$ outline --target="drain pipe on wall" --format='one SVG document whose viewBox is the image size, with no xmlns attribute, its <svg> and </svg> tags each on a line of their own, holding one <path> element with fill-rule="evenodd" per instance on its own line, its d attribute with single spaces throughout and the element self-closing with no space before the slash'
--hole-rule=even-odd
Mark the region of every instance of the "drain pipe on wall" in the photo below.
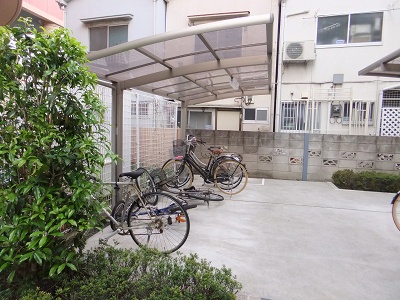
<svg viewBox="0 0 400 300">
<path fill-rule="evenodd" d="M 278 21 L 278 29 L 276 58 L 275 81 L 274 86 L 275 90 L 273 108 L 273 132 L 277 132 L 277 128 L 279 128 L 277 123 L 280 119 L 280 107 L 277 102 L 278 102 L 278 93 L 279 95 L 279 101 L 281 98 L 281 90 L 282 72 L 283 50 L 283 44 L 284 40 L 283 35 L 284 35 L 285 19 L 281 17 L 284 16 L 286 12 L 286 0 L 279 0 Z"/>
<path fill-rule="evenodd" d="M 277 132 L 279 129 L 280 115 L 281 109 L 280 105 L 282 96 L 282 72 L 284 49 L 284 43 L 285 39 L 284 37 L 286 21 L 286 0 L 280 0 L 279 3 L 278 28 L 277 45 L 277 54 L 276 59 L 277 59 L 275 79 L 275 84 L 274 105 L 274 113 L 273 132 Z M 303 154 L 302 175 L 302 181 L 307 181 L 308 167 L 308 157 L 309 147 L 310 133 L 305 131 L 304 138 Z M 278 94 L 279 96 L 279 104 L 278 101 Z"/>
<path fill-rule="evenodd" d="M 306 181 L 309 179 L 307 178 L 308 172 L 308 158 L 309 148 L 310 134 L 309 132 L 305 132 L 304 134 L 304 138 L 303 155 L 302 174 L 302 181 Z"/>
</svg>

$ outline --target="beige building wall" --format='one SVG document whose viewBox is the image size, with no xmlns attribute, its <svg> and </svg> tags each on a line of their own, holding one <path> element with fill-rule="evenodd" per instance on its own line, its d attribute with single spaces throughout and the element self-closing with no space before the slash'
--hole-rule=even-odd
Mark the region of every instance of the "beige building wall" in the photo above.
<svg viewBox="0 0 400 300">
<path fill-rule="evenodd" d="M 218 111 L 217 114 L 217 130 L 229 130 L 238 131 L 240 128 L 240 111 Z"/>
</svg>

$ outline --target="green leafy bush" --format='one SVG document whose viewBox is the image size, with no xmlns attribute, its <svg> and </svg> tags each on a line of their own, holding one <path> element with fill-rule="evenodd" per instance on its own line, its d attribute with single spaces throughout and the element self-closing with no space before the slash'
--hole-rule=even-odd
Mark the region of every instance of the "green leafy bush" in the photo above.
<svg viewBox="0 0 400 300">
<path fill-rule="evenodd" d="M 384 173 L 380 172 L 369 171 L 355 172 L 351 170 L 337 170 L 332 176 L 332 180 L 335 185 L 340 188 L 345 189 L 372 191 L 395 193 L 400 190 L 400 175 Z"/>
<path fill-rule="evenodd" d="M 194 254 L 187 256 L 181 254 L 173 255 L 165 255 L 151 249 L 141 249 L 133 251 L 106 246 L 102 246 L 85 254 L 77 264 L 78 272 L 74 272 L 74 276 L 64 281 L 63 287 L 58 290 L 57 295 L 63 299 L 147 299 L 151 300 L 178 299 L 235 299 L 236 292 L 241 289 L 241 285 L 232 274 L 230 269 L 223 267 L 219 269 L 211 266 L 210 263 Z"/>
<path fill-rule="evenodd" d="M 98 78 L 83 65 L 87 62 L 85 49 L 69 34 L 68 30 L 61 28 L 51 32 L 37 31 L 26 18 L 21 27 L 0 26 L 0 231 L 0 272 L 2 285 L 5 274 L 9 284 L 15 279 L 28 278 L 35 282 L 38 278 L 61 273 L 66 269 L 77 270 L 73 262 L 77 247 L 82 247 L 83 232 L 97 226 L 99 220 L 100 202 L 92 200 L 101 196 L 102 187 L 101 183 L 88 180 L 89 176 L 99 176 L 107 156 L 111 157 L 108 147 L 103 119 L 105 108 L 94 90 Z M 68 241 L 63 229 L 70 229 L 73 233 Z"/>
</svg>

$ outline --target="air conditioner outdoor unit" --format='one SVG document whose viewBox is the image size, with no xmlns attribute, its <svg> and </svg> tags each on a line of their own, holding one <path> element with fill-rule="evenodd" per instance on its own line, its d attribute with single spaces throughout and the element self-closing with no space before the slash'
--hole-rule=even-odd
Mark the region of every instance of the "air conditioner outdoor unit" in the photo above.
<svg viewBox="0 0 400 300">
<path fill-rule="evenodd" d="M 285 42 L 284 53 L 283 61 L 286 62 L 304 62 L 312 60 L 315 60 L 315 46 L 314 41 L 297 41 L 293 42 Z"/>
</svg>

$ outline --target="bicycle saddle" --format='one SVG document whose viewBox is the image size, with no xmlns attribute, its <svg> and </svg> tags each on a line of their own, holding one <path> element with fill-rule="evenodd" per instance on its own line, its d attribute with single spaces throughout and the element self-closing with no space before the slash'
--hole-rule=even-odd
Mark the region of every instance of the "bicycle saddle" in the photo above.
<svg viewBox="0 0 400 300">
<path fill-rule="evenodd" d="M 216 146 L 212 146 L 207 149 L 213 154 L 215 154 L 219 155 L 224 152 L 225 148 L 224 150 L 224 147 Z"/>
<path fill-rule="evenodd" d="M 145 170 L 143 169 L 139 169 L 134 171 L 122 173 L 118 176 L 121 177 L 128 177 L 132 179 L 136 179 L 137 178 L 145 172 Z"/>
</svg>

